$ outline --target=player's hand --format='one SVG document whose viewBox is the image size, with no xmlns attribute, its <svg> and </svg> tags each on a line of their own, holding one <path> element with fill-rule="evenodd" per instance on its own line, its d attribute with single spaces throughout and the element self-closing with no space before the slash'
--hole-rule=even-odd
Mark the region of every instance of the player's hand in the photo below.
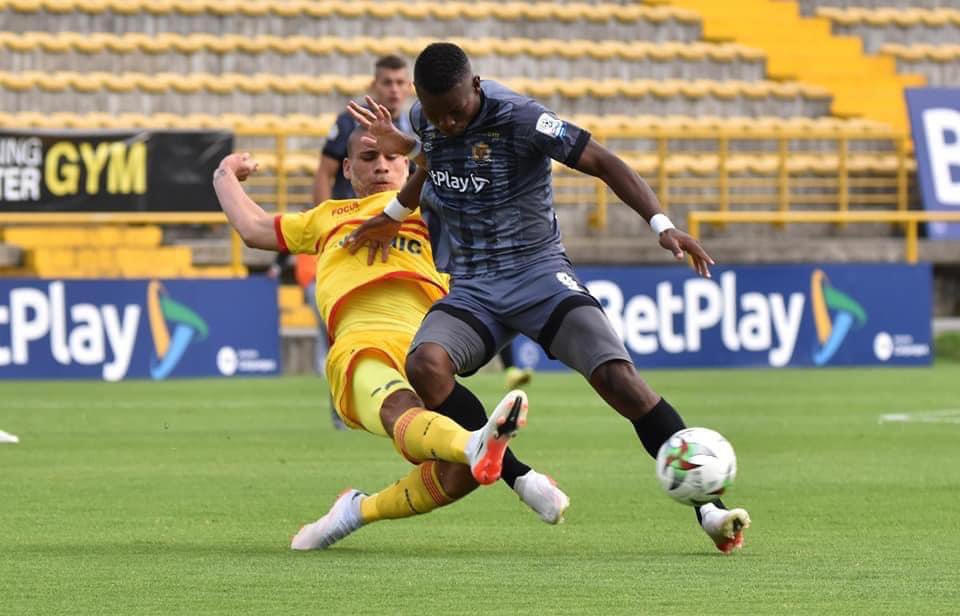
<svg viewBox="0 0 960 616">
<path fill-rule="evenodd" d="M 676 259 L 682 260 L 685 252 L 690 256 L 692 268 L 700 275 L 707 278 L 711 277 L 709 266 L 716 264 L 695 238 L 678 229 L 674 228 L 665 230 L 660 234 L 659 242 L 662 247 L 672 253 Z"/>
<path fill-rule="evenodd" d="M 394 126 L 390 112 L 386 107 L 377 103 L 369 95 L 364 98 L 368 107 L 361 106 L 354 101 L 349 102 L 347 108 L 349 112 L 359 124 L 367 129 L 368 134 L 361 137 L 361 142 L 370 147 L 374 147 L 385 155 L 406 155 L 414 145 L 413 140 Z"/>
<path fill-rule="evenodd" d="M 368 258 L 368 265 L 373 265 L 378 251 L 383 262 L 387 261 L 392 240 L 399 234 L 401 223 L 382 213 L 363 223 L 345 238 L 344 245 L 353 255 L 365 245 L 369 247 Z"/>
<path fill-rule="evenodd" d="M 250 175 L 258 170 L 259 164 L 252 157 L 249 153 L 245 152 L 243 153 L 233 153 L 224 158 L 220 164 L 220 168 L 226 169 L 230 173 L 234 175 L 241 182 L 246 180 Z"/>
</svg>

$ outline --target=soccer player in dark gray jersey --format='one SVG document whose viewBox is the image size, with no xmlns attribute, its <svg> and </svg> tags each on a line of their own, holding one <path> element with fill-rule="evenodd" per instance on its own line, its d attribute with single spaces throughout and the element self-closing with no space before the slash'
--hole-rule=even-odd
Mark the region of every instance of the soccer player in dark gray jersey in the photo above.
<svg viewBox="0 0 960 616">
<path fill-rule="evenodd" d="M 385 153 L 424 154 L 429 178 L 418 199 L 430 226 L 438 266 L 451 273 L 451 292 L 432 307 L 415 337 L 405 366 L 408 378 L 428 407 L 443 412 L 454 398 L 464 403 L 455 375 L 473 373 L 519 332 L 537 340 L 546 352 L 582 374 L 605 401 L 631 422 L 646 451 L 655 458 L 661 445 L 685 425 L 678 412 L 637 374 L 629 355 L 599 305 L 577 279 L 562 248 L 552 202 L 550 158 L 603 180 L 627 205 L 643 216 L 657 235 L 660 245 L 679 259 L 689 254 L 694 270 L 707 277 L 712 260 L 696 240 L 676 228 L 661 211 L 658 200 L 645 181 L 615 155 L 589 137 L 589 133 L 561 119 L 532 100 L 475 75 L 463 50 L 449 43 L 433 43 L 422 52 L 415 63 L 414 82 L 420 102 L 413 108 L 412 122 L 419 141 L 395 131 L 384 108 L 351 106 L 356 119 L 371 132 L 367 138 Z M 419 205 L 413 191 L 404 189 L 382 214 L 361 225 L 346 241 L 352 251 L 369 244 L 371 258 L 396 236 L 403 218 Z M 741 548 L 749 517 L 744 509 L 728 510 L 719 499 L 695 508 L 699 523 L 723 553 Z"/>
<path fill-rule="evenodd" d="M 411 110 L 411 124 L 419 137 L 428 163 L 430 180 L 423 189 L 420 202 L 428 219 L 435 217 L 446 232 L 435 240 L 438 267 L 458 278 L 522 269 L 539 260 L 564 257 L 559 228 L 553 206 L 553 191 L 551 177 L 551 158 L 567 164 L 577 161 L 590 139 L 590 133 L 569 123 L 563 123 L 536 101 L 520 95 L 493 81 L 481 81 L 481 108 L 462 136 L 446 136 L 428 122 L 419 102 Z"/>
</svg>

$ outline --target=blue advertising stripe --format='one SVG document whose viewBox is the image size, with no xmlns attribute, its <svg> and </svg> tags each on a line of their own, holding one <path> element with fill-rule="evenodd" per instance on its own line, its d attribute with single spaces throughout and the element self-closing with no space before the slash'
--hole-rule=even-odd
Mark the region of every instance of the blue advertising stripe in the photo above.
<svg viewBox="0 0 960 616">
<path fill-rule="evenodd" d="M 167 353 L 157 361 L 155 358 L 151 358 L 150 377 L 156 380 L 161 380 L 166 379 L 177 365 L 185 353 L 189 344 L 198 331 L 192 327 L 182 324 L 178 324 L 175 328 Z"/>
<path fill-rule="evenodd" d="M 600 302 L 638 368 L 837 366 L 870 365 L 925 365 L 931 363 L 932 273 L 929 265 L 884 264 L 870 265 L 802 265 L 716 267 L 712 279 L 698 278 L 686 267 L 581 267 L 576 270 L 579 279 Z M 562 369 L 560 362 L 551 361 L 533 340 L 520 336 L 514 345 L 517 364 L 542 370 Z M 821 340 L 815 323 L 819 318 L 826 334 Z M 829 279 L 828 293 L 815 293 Z"/>
<path fill-rule="evenodd" d="M 155 378 L 273 375 L 280 372 L 279 329 L 276 281 L 261 276 L 244 279 L 112 280 L 72 280 L 0 279 L 0 378 L 21 379 L 43 379 L 50 378 L 119 380 L 133 378 Z M 156 336 L 164 338 L 158 345 Z"/>
<path fill-rule="evenodd" d="M 929 88 L 913 88 L 905 90 L 917 163 L 917 175 L 925 209 L 935 211 L 960 211 L 960 88 L 933 87 Z M 928 236 L 935 239 L 960 239 L 960 223 L 935 222 L 927 225 Z"/>
<path fill-rule="evenodd" d="M 852 314 L 848 312 L 842 312 L 838 314 L 833 322 L 833 328 L 830 336 L 826 343 L 820 349 L 816 349 L 813 356 L 813 361 L 815 365 L 822 366 L 829 362 L 845 339 L 854 324 L 854 318 Z"/>
</svg>

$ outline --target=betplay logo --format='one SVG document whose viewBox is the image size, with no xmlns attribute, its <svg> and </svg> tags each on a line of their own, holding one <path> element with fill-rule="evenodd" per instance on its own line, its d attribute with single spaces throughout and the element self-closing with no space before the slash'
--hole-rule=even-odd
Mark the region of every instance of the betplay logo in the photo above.
<svg viewBox="0 0 960 616">
<path fill-rule="evenodd" d="M 68 319 L 63 282 L 58 281 L 49 283 L 46 293 L 40 289 L 25 287 L 13 289 L 10 293 L 8 306 L 0 305 L 0 325 L 10 325 L 10 347 L 0 347 L 0 367 L 8 365 L 25 365 L 30 362 L 30 344 L 48 337 L 51 355 L 58 364 L 102 365 L 102 377 L 108 381 L 118 381 L 126 375 L 134 348 L 141 309 L 140 305 L 127 305 L 122 308 L 108 304 L 98 306 L 90 303 L 71 304 Z"/>
<path fill-rule="evenodd" d="M 620 287 L 613 282 L 601 280 L 592 281 L 587 284 L 589 292 L 601 302 L 613 326 L 630 350 L 643 356 L 662 350 L 671 354 L 701 351 L 703 332 L 719 326 L 722 344 L 730 351 L 767 352 L 769 364 L 776 367 L 786 366 L 792 358 L 802 321 L 805 297 L 801 292 L 788 294 L 751 292 L 737 294 L 737 273 L 728 270 L 720 276 L 719 284 L 711 280 L 696 278 L 685 280 L 679 293 L 675 293 L 673 283 L 666 281 L 657 284 L 655 297 L 637 294 L 626 301 Z M 679 315 L 683 326 L 675 331 L 674 318 Z"/>
</svg>

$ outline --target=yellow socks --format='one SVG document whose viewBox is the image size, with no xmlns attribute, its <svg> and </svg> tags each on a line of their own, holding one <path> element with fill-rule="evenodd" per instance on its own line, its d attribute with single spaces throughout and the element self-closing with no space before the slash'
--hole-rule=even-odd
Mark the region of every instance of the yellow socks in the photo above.
<svg viewBox="0 0 960 616">
<path fill-rule="evenodd" d="M 472 434 L 452 420 L 440 414 L 420 408 L 414 408 L 405 412 L 395 423 L 393 431 L 394 444 L 403 456 L 418 466 L 407 476 L 386 489 L 365 498 L 361 504 L 361 514 L 364 524 L 386 519 L 403 518 L 426 513 L 454 501 L 441 486 L 437 473 L 437 460 L 464 464 L 468 463 L 465 450 Z"/>
<path fill-rule="evenodd" d="M 457 463 L 469 464 L 465 450 L 471 434 L 454 421 L 440 414 L 420 408 L 414 408 L 405 412 L 395 423 L 393 433 L 394 443 L 402 455 L 414 464 L 433 459 Z"/>
<path fill-rule="evenodd" d="M 452 501 L 440 485 L 436 470 L 437 462 L 429 461 L 421 464 L 412 470 L 410 474 L 393 485 L 373 495 L 366 497 L 361 503 L 361 516 L 364 524 L 380 520 L 402 518 L 427 513 Z"/>
</svg>

